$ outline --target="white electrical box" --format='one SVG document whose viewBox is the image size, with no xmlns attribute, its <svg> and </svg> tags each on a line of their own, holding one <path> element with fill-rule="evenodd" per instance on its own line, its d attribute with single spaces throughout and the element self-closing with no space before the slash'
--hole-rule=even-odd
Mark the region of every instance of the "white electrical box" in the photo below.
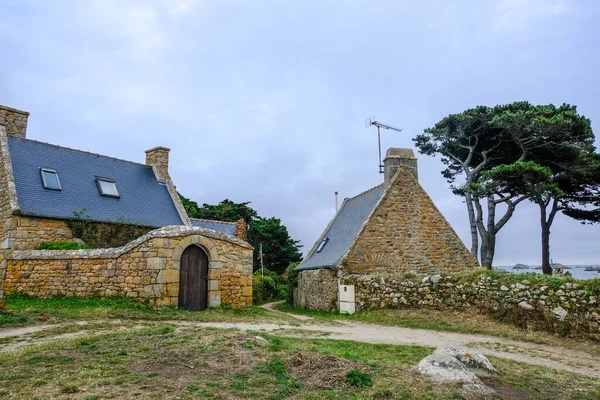
<svg viewBox="0 0 600 400">
<path fill-rule="evenodd" d="M 340 296 L 340 302 L 350 302 L 354 303 L 355 299 L 355 296 L 354 285 L 341 285 L 339 286 Z"/>
<path fill-rule="evenodd" d="M 355 310 L 355 290 L 354 285 L 339 285 L 339 309 L 340 313 L 354 314 Z"/>
</svg>

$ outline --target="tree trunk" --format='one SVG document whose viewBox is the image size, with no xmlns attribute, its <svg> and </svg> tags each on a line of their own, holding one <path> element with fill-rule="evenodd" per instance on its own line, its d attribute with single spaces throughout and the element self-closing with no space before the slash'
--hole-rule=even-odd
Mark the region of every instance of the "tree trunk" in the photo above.
<svg viewBox="0 0 600 400">
<path fill-rule="evenodd" d="M 492 196 L 488 196 L 487 199 L 488 213 L 487 217 L 486 240 L 486 248 L 484 254 L 482 251 L 482 266 L 490 270 L 492 269 L 492 266 L 495 250 L 496 229 L 495 228 L 495 210 L 496 204 Z"/>
<path fill-rule="evenodd" d="M 546 208 L 549 203 L 539 201 L 540 210 L 541 216 L 540 220 L 541 224 L 542 246 L 542 270 L 544 274 L 551 275 L 552 273 L 552 268 L 550 264 L 550 229 L 554 218 L 559 209 L 557 199 L 552 199 L 552 208 L 548 215 Z"/>
<path fill-rule="evenodd" d="M 479 247 L 477 226 L 476 222 L 472 196 L 470 193 L 466 193 L 465 198 L 467 206 L 471 232 L 471 253 L 478 262 L 478 249 Z"/>
</svg>

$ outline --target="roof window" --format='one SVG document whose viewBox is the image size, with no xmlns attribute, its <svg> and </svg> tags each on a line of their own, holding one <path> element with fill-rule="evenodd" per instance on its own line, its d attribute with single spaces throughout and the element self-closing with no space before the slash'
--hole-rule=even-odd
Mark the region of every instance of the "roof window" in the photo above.
<svg viewBox="0 0 600 400">
<path fill-rule="evenodd" d="M 317 248 L 316 251 L 316 253 L 320 253 L 323 249 L 329 240 L 329 237 L 325 237 L 320 243 Z"/>
<path fill-rule="evenodd" d="M 117 189 L 115 180 L 107 178 L 97 177 L 96 178 L 97 183 L 101 196 L 120 198 L 120 196 Z"/>
<path fill-rule="evenodd" d="M 42 179 L 43 185 L 45 189 L 56 190 L 61 190 L 60 182 L 57 171 L 53 169 L 45 168 L 40 168 L 41 177 Z"/>
</svg>

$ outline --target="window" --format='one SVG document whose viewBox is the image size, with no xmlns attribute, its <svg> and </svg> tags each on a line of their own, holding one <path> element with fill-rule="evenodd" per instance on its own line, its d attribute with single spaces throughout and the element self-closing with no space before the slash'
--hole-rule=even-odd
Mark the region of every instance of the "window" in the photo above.
<svg viewBox="0 0 600 400">
<path fill-rule="evenodd" d="M 40 168 L 43 185 L 45 189 L 56 190 L 61 190 L 60 182 L 57 171 L 53 169 L 44 168 Z"/>
<path fill-rule="evenodd" d="M 114 197 L 119 198 L 120 196 L 117 189 L 115 180 L 107 178 L 96 177 L 96 179 L 101 196 Z"/>
<path fill-rule="evenodd" d="M 329 237 L 325 237 L 320 243 L 317 248 L 316 251 L 318 253 L 320 253 L 323 249 L 327 243 L 329 239 Z"/>
</svg>

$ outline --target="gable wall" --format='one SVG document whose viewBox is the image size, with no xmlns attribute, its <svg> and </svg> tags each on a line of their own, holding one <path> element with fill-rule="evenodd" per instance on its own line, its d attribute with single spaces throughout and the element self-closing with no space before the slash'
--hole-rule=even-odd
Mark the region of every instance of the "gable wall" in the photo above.
<svg viewBox="0 0 600 400">
<path fill-rule="evenodd" d="M 402 167 L 393 179 L 384 196 L 359 234 L 340 266 L 345 272 L 360 274 L 392 274 L 413 271 L 420 273 L 439 272 L 451 272 L 478 266 L 475 260 L 424 190 L 418 183 L 408 168 Z"/>
</svg>

